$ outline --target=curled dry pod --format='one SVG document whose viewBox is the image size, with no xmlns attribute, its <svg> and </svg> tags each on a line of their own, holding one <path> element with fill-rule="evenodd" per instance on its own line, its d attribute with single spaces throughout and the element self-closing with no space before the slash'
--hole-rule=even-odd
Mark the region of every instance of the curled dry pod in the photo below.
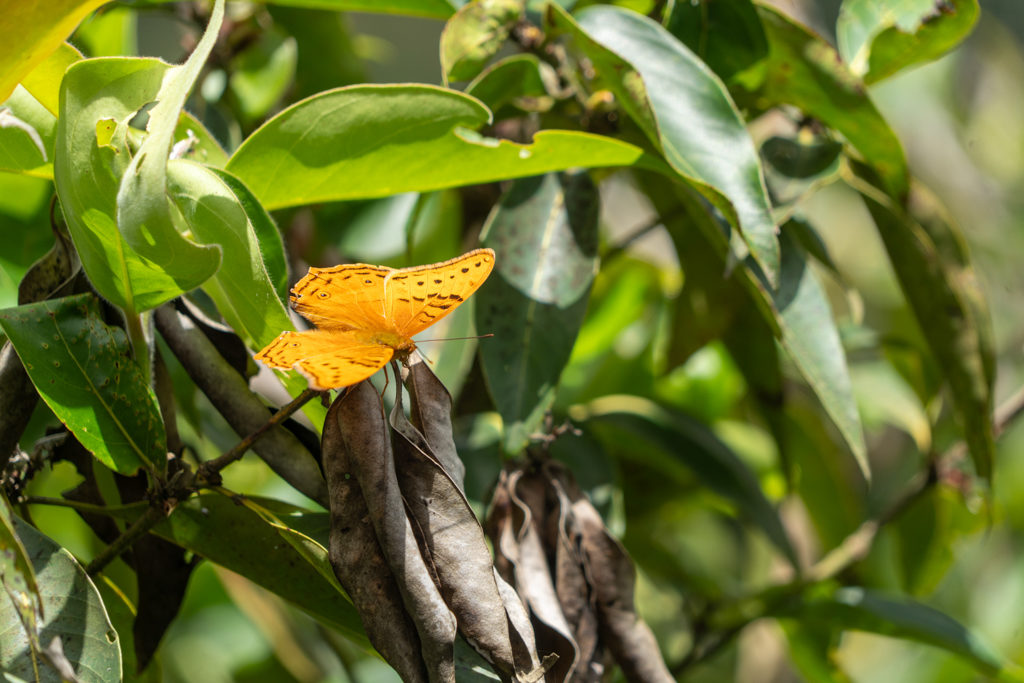
<svg viewBox="0 0 1024 683">
<path fill-rule="evenodd" d="M 441 443 L 445 448 L 450 441 L 450 397 L 427 367 L 420 365 L 411 375 L 417 378 L 409 384 L 410 392 L 415 394 L 414 413 L 419 415 L 426 432 L 432 435 L 432 441 L 407 420 L 399 400 L 391 414 L 391 424 L 395 431 L 395 455 L 399 484 L 409 513 L 415 521 L 424 554 L 428 556 L 442 594 L 457 619 L 460 632 L 500 673 L 516 680 L 528 680 L 542 674 L 531 629 L 524 619 L 510 620 L 509 609 L 517 618 L 522 612 L 522 603 L 506 605 L 494 575 L 491 555 L 482 529 L 460 487 L 433 451 L 432 443 Z M 452 441 L 450 455 L 457 459 Z"/>
<path fill-rule="evenodd" d="M 415 626 L 420 640 L 420 653 L 430 681 L 454 681 L 454 659 L 453 648 L 456 635 L 456 621 L 437 588 L 421 552 L 406 510 L 402 492 L 399 488 L 389 429 L 386 423 L 381 399 L 372 385 L 365 381 L 351 387 L 337 402 L 336 418 L 347 455 L 350 473 L 357 481 L 382 553 L 395 578 L 407 612 Z"/>
<path fill-rule="evenodd" d="M 507 468 L 500 475 L 493 497 L 488 518 L 488 530 L 496 549 L 496 569 L 504 579 L 513 584 L 529 609 L 540 652 L 556 654 L 557 658 L 547 673 L 547 680 L 557 682 L 580 679 L 573 677 L 579 658 L 579 652 L 573 636 L 573 630 L 561 609 L 548 563 L 547 553 L 535 523 L 543 520 L 516 493 L 517 484 L 523 479 L 523 470 Z"/>
<path fill-rule="evenodd" d="M 428 680 L 425 667 L 419 655 L 420 645 L 416 627 L 404 609 L 401 593 L 380 547 L 358 482 L 353 478 L 339 420 L 342 401 L 337 399 L 327 414 L 322 441 L 323 465 L 327 481 L 330 510 L 329 558 L 337 577 L 358 611 L 370 641 L 387 662 L 408 682 L 424 682 Z"/>
<path fill-rule="evenodd" d="M 674 680 L 665 665 L 654 637 L 648 626 L 637 615 L 634 604 L 635 570 L 631 560 L 623 547 L 607 530 L 600 515 L 575 483 L 568 471 L 550 460 L 543 466 L 567 514 L 566 529 L 571 538 L 576 533 L 583 558 L 585 572 L 595 597 L 602 640 L 606 643 L 627 680 L 648 683 L 668 683 Z"/>
</svg>

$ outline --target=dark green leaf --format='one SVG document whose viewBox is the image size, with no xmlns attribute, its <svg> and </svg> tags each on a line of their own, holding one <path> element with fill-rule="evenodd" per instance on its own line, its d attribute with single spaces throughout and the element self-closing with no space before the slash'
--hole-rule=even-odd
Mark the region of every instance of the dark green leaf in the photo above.
<svg viewBox="0 0 1024 683">
<path fill-rule="evenodd" d="M 952 222 L 935 199 L 922 188 L 912 187 L 909 213 L 864 179 L 872 174 L 861 166 L 858 171 L 861 175 L 852 181 L 861 192 L 876 225 L 903 291 L 932 353 L 949 383 L 953 408 L 960 421 L 978 476 L 990 478 L 994 456 L 992 384 L 994 379 L 993 352 L 989 320 L 959 228 Z"/>
<path fill-rule="evenodd" d="M 578 24 L 554 5 L 549 5 L 548 18 L 556 27 L 571 34 L 579 48 L 591 59 L 596 70 L 621 104 L 663 154 L 674 170 L 720 209 L 740 231 L 757 263 L 773 285 L 777 282 L 779 258 L 778 240 L 757 152 L 740 115 L 721 81 L 687 48 L 657 23 L 632 11 L 600 5 L 581 11 Z"/>
<path fill-rule="evenodd" d="M 735 80 L 752 93 L 759 108 L 785 104 L 793 105 L 840 132 L 883 177 L 888 191 L 897 196 L 906 192 L 908 185 L 906 162 L 900 141 L 876 109 L 860 80 L 849 71 L 836 52 L 826 41 L 784 15 L 761 5 L 759 12 L 769 40 L 770 53 L 767 61 L 743 74 L 738 74 Z"/>
<path fill-rule="evenodd" d="M 499 60 L 480 73 L 466 88 L 466 93 L 480 100 L 500 119 L 503 106 L 512 105 L 526 111 L 543 110 L 551 106 L 553 95 L 558 91 L 558 77 L 553 67 L 531 54 L 518 54 Z"/>
<path fill-rule="evenodd" d="M 775 170 L 788 177 L 803 179 L 819 175 L 834 165 L 842 151 L 842 144 L 829 140 L 816 139 L 808 142 L 798 139 L 773 136 L 764 142 L 761 151 L 762 155 Z"/>
<path fill-rule="evenodd" d="M 867 631 L 934 645 L 966 658 L 985 673 L 995 674 L 1005 667 L 1005 661 L 981 634 L 966 627 L 951 617 L 931 607 L 906 598 L 888 597 L 860 587 L 842 587 L 823 590 L 821 594 L 805 599 L 798 609 L 801 618 L 821 621 L 834 627 Z"/>
<path fill-rule="evenodd" d="M 0 311 L 0 325 L 13 343 L 41 397 L 83 445 L 107 466 L 123 474 L 132 474 L 141 465 L 162 467 L 166 457 L 165 432 L 155 396 L 130 354 L 128 341 L 123 329 L 106 325 L 101 318 L 98 301 L 93 294 L 81 294 Z"/>
<path fill-rule="evenodd" d="M 505 451 L 516 454 L 528 444 L 530 435 L 541 427 L 546 412 L 552 405 L 560 374 L 568 360 L 586 310 L 589 292 L 596 268 L 598 191 L 585 173 L 559 175 L 554 174 L 517 181 L 491 215 L 483 232 L 483 243 L 496 251 L 496 270 L 475 297 L 476 326 L 480 333 L 496 335 L 480 346 L 481 363 L 493 399 L 505 423 Z"/>
<path fill-rule="evenodd" d="M 374 12 L 378 13 L 417 16 L 445 19 L 454 14 L 455 8 L 452 3 L 447 0 L 274 0 L 274 4 L 289 6 L 338 11 Z"/>
<path fill-rule="evenodd" d="M 971 32 L 980 14 L 979 0 L 900 0 L 881 3 L 874 0 L 844 0 L 836 25 L 839 51 L 852 70 L 870 84 L 888 77 L 904 68 L 936 59 L 957 45 Z"/>
<path fill-rule="evenodd" d="M 38 646 L 38 628 L 43 616 L 41 599 L 34 569 L 24 545 L 15 531 L 13 514 L 5 496 L 0 491 L 0 581 L 6 595 L 0 595 L 0 601 L 6 608 L 0 606 L 0 614 L 6 611 L 12 613 L 20 622 L 23 647 L 29 645 Z M 17 628 L 17 623 L 5 623 L 7 629 Z M 0 623 L 9 621 L 0 617 Z"/>
<path fill-rule="evenodd" d="M 540 131 L 530 146 L 481 137 L 473 130 L 489 122 L 491 113 L 475 99 L 457 92 L 423 85 L 352 86 L 323 93 L 290 107 L 266 123 L 242 144 L 228 163 L 227 169 L 239 177 L 268 210 L 317 202 L 380 197 L 411 191 L 425 191 L 534 175 L 572 167 L 641 166 L 661 170 L 664 165 L 635 146 L 610 138 L 572 131 Z"/>
<path fill-rule="evenodd" d="M 521 16 L 524 10 L 524 0 L 472 0 L 461 7 L 448 21 L 442 33 L 440 45 L 442 71 L 446 82 L 469 80 L 478 75 L 485 64 L 502 48 L 512 26 Z"/>
<path fill-rule="evenodd" d="M 81 683 L 104 683 L 121 680 L 121 656 L 118 637 L 111 624 L 96 588 L 72 555 L 28 524 L 15 517 L 15 530 L 22 542 L 35 569 L 44 617 L 40 624 L 40 643 L 47 648 L 55 636 L 60 638 L 64 654 Z M 9 601 L 3 599 L 0 603 L 0 633 L 5 634 L 0 641 L 0 672 L 29 681 L 35 680 L 28 642 Z M 59 683 L 61 677 L 45 663 L 40 662 L 40 682 Z"/>
<path fill-rule="evenodd" d="M 768 41 L 753 2 L 749 0 L 700 0 L 699 2 L 679 1 L 670 4 L 671 10 L 664 18 L 665 27 L 677 38 L 685 44 L 723 80 L 728 81 L 732 75 L 754 64 L 768 54 Z"/>
<path fill-rule="evenodd" d="M 650 464 L 671 478 L 686 479 L 677 471 L 680 467 L 696 473 L 707 487 L 732 502 L 748 521 L 759 527 L 793 565 L 797 564 L 796 555 L 775 508 L 766 498 L 754 473 L 704 425 L 680 413 L 670 412 L 654 403 L 636 396 L 605 396 L 577 409 L 574 418 L 593 425 L 608 425 L 625 430 L 636 439 L 634 452 L 629 456 Z"/>
</svg>

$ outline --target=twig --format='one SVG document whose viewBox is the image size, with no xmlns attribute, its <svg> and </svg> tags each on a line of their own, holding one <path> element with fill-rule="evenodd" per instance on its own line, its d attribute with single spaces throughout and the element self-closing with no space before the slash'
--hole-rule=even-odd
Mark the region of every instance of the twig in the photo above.
<svg viewBox="0 0 1024 683">
<path fill-rule="evenodd" d="M 231 449 L 215 459 L 203 463 L 199 466 L 196 481 L 199 486 L 219 483 L 219 472 L 233 462 L 241 458 L 250 447 L 271 428 L 280 424 L 311 399 L 320 393 L 316 390 L 307 388 L 297 397 L 276 412 L 262 425 L 256 430 L 244 438 Z"/>
<path fill-rule="evenodd" d="M 166 517 L 170 510 L 166 510 L 162 505 L 153 504 L 148 506 L 144 514 L 137 519 L 119 536 L 88 564 L 84 571 L 90 576 L 94 576 L 131 546 L 137 539 L 146 534 L 149 530 Z"/>
<path fill-rule="evenodd" d="M 109 516 L 114 512 L 141 508 L 144 502 L 131 503 L 126 505 L 114 506 L 101 505 L 59 498 L 55 498 L 42 496 L 27 496 L 23 502 L 30 505 L 44 505 L 70 508 L 83 513 L 105 515 Z"/>
</svg>

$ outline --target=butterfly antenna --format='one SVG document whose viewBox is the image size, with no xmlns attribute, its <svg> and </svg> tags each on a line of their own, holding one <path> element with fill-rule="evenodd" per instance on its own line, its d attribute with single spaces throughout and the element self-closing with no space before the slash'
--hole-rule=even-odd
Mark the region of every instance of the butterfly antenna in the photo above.
<svg viewBox="0 0 1024 683">
<path fill-rule="evenodd" d="M 489 333 L 487 334 L 462 337 L 448 338 L 426 339 L 418 340 L 417 343 L 435 342 L 479 339 L 495 337 L 493 333 Z"/>
</svg>

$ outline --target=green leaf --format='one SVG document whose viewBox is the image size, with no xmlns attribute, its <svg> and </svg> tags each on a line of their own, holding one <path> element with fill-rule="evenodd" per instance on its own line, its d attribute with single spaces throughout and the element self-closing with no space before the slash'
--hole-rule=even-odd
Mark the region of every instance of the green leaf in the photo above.
<svg viewBox="0 0 1024 683">
<path fill-rule="evenodd" d="M 553 67 L 531 54 L 516 54 L 495 62 L 477 76 L 466 88 L 465 92 L 481 101 L 500 119 L 503 107 L 511 105 L 525 111 L 544 111 L 553 104 L 553 96 L 559 89 L 557 74 Z"/>
<path fill-rule="evenodd" d="M 597 226 L 599 199 L 596 187 L 585 173 L 548 175 L 516 181 L 490 216 L 482 234 L 483 244 L 496 250 L 495 271 L 475 297 L 476 328 L 482 333 L 496 335 L 479 346 L 481 364 L 492 398 L 505 423 L 505 452 L 519 453 L 543 424 L 544 416 L 553 403 L 559 378 L 570 356 L 585 313 L 597 262 Z"/>
<path fill-rule="evenodd" d="M 663 165 L 633 145 L 597 135 L 566 131 L 541 131 L 535 135 L 533 144 L 525 145 L 485 138 L 473 131 L 491 120 L 488 110 L 474 98 L 446 89 L 422 85 L 378 85 L 342 88 L 309 98 L 281 112 L 250 136 L 231 157 L 226 168 L 246 184 L 267 210 L 319 202 L 381 197 L 411 191 L 425 191 L 534 175 L 572 167 L 643 166 L 660 170 Z"/>
<path fill-rule="evenodd" d="M 722 82 L 687 48 L 657 23 L 635 12 L 607 6 L 594 6 L 581 11 L 577 23 L 555 5 L 549 5 L 547 17 L 554 25 L 570 34 L 627 112 L 659 148 L 672 168 L 725 214 L 742 235 L 753 256 L 771 284 L 778 283 L 779 248 L 769 200 L 756 150 L 743 120 Z"/>
<path fill-rule="evenodd" d="M 144 464 L 149 467 L 162 466 L 166 456 L 165 432 L 155 396 L 143 377 L 142 371 L 131 357 L 127 337 L 121 328 L 107 326 L 103 321 L 97 298 L 91 294 L 81 294 L 0 311 L 0 326 L 10 339 L 40 395 L 54 413 L 86 448 L 107 466 L 122 474 L 131 474 Z"/>
<path fill-rule="evenodd" d="M 570 412 L 574 420 L 597 426 L 605 425 L 624 430 L 637 440 L 631 454 L 673 479 L 685 481 L 686 476 L 678 472 L 679 468 L 694 472 L 708 488 L 732 502 L 748 521 L 761 529 L 767 537 L 793 565 L 797 567 L 797 558 L 776 510 L 765 496 L 756 477 L 746 464 L 741 460 L 704 425 L 681 413 L 671 412 L 652 402 L 636 396 L 612 395 L 597 399 Z"/>
<path fill-rule="evenodd" d="M 281 331 L 293 329 L 284 301 L 282 289 L 286 287 L 287 276 L 282 243 L 273 221 L 239 181 L 225 171 L 216 171 L 190 161 L 172 160 L 168 167 L 169 191 L 176 205 L 191 226 L 194 236 L 199 242 L 220 245 L 223 250 L 223 261 L 217 274 L 203 285 L 224 318 L 252 349 L 262 348 L 271 342 Z M 265 258 L 269 258 L 274 272 L 272 277 Z"/>
<path fill-rule="evenodd" d="M 327 553 L 325 545 L 329 523 L 327 513 L 314 513 L 274 500 L 256 499 L 259 505 L 270 510 L 277 518 L 304 538 L 304 550 L 323 554 L 322 561 L 312 562 L 290 542 L 298 538 L 291 532 L 282 533 L 254 511 L 223 495 L 207 494 L 193 497 L 179 504 L 168 518 L 154 528 L 154 533 L 215 563 L 239 574 L 290 601 L 323 623 L 337 629 L 364 649 L 369 648 L 358 614 L 336 584 L 325 577 L 322 571 Z"/>
<path fill-rule="evenodd" d="M 440 54 L 442 70 L 445 82 L 469 80 L 479 74 L 483 67 L 503 46 L 511 28 L 522 16 L 524 9 L 524 0 L 472 0 L 460 8 L 447 22 L 440 39 Z"/>
<path fill-rule="evenodd" d="M 228 88 L 237 101 L 239 113 L 243 123 L 249 124 L 265 117 L 293 83 L 298 56 L 298 48 L 296 40 L 279 29 L 272 29 L 261 33 L 259 39 L 238 54 L 232 62 L 231 74 Z"/>
<path fill-rule="evenodd" d="M 685 44 L 723 80 L 728 81 L 732 75 L 756 63 L 768 55 L 768 41 L 754 4 L 749 0 L 716 0 L 697 2 L 675 2 L 670 5 L 671 11 L 666 14 L 663 22 L 667 30 Z"/>
<path fill-rule="evenodd" d="M 56 118 L 23 88 L 18 86 L 0 110 L 0 170 L 24 174 L 42 178 L 52 178 L 55 138 Z"/>
<path fill-rule="evenodd" d="M 136 253 L 125 241 L 118 229 L 116 199 L 121 177 L 129 164 L 128 123 L 139 109 L 156 95 L 168 66 L 159 60 L 146 59 L 102 58 L 79 61 L 69 68 L 62 84 L 61 112 L 58 118 L 54 177 L 58 195 L 71 235 L 91 283 L 102 296 L 132 314 L 153 308 L 199 285 L 210 273 L 195 272 L 190 264 L 180 264 L 183 269 L 167 268 Z"/>
<path fill-rule="evenodd" d="M 59 91 L 65 71 L 73 63 L 83 58 L 82 54 L 73 46 L 65 42 L 60 45 L 22 79 L 21 84 L 47 111 L 56 116 L 59 110 Z"/>
<path fill-rule="evenodd" d="M 936 59 L 963 41 L 973 28 L 981 14 L 978 0 L 843 0 L 836 27 L 839 52 L 852 71 L 870 84 L 886 78 L 907 67 Z"/>
<path fill-rule="evenodd" d="M 272 0 L 277 5 L 299 7 L 337 11 L 369 12 L 446 19 L 456 11 L 452 3 L 447 0 Z"/>
<path fill-rule="evenodd" d="M 779 12 L 759 5 L 760 16 L 769 40 L 770 54 L 765 62 L 736 77 L 735 81 L 751 92 L 752 101 L 761 109 L 782 104 L 795 106 L 841 133 L 881 175 L 889 192 L 898 197 L 906 192 L 909 183 L 906 162 L 900 141 L 873 104 L 861 80 L 849 71 L 834 49 L 823 39 Z"/>
<path fill-rule="evenodd" d="M 783 226 L 782 236 L 783 252 L 779 288 L 773 295 L 773 305 L 778 312 L 781 341 L 849 446 L 865 477 L 870 479 L 870 468 L 859 414 L 853 392 L 845 355 L 826 295 L 800 246 L 786 234 L 787 226 Z"/>
<path fill-rule="evenodd" d="M 26 549 L 15 531 L 13 514 L 5 495 L 0 491 L 0 580 L 9 601 L 0 595 L 0 601 L 18 617 L 25 640 L 33 648 L 38 646 L 39 624 L 43 616 L 42 607 L 36 575 Z M 0 606 L 0 614 L 5 610 Z M 0 622 L 7 620 L 0 617 Z M 0 632 L 6 630 L 0 627 Z"/>
<path fill-rule="evenodd" d="M 825 588 L 820 594 L 805 599 L 797 609 L 800 618 L 819 621 L 837 628 L 862 630 L 933 645 L 968 659 L 977 667 L 988 674 L 998 673 L 1006 665 L 1005 661 L 981 634 L 966 627 L 951 617 L 933 608 L 910 599 L 892 596 L 888 597 L 860 587 Z"/>
<path fill-rule="evenodd" d="M 960 230 L 933 197 L 922 188 L 913 186 L 910 197 L 910 212 L 904 209 L 868 182 L 871 172 L 861 166 L 855 169 L 859 176 L 851 179 L 851 184 L 860 191 L 875 222 L 905 296 L 938 365 L 949 384 L 952 405 L 961 425 L 978 475 L 986 479 L 991 476 L 994 453 L 993 430 L 993 403 L 994 359 L 989 318 Z"/>
<path fill-rule="evenodd" d="M 28 524 L 15 517 L 14 527 L 34 567 L 45 617 L 40 624 L 41 644 L 46 648 L 54 637 L 60 637 L 63 651 L 81 683 L 107 683 L 121 680 L 121 656 L 118 637 L 112 626 L 95 586 L 71 554 Z M 0 641 L 0 672 L 29 681 L 36 680 L 29 652 L 29 644 L 9 601 L 3 600 L 0 604 L 0 631 L 4 636 Z M 40 681 L 56 683 L 62 679 L 46 664 L 40 663 Z"/>
<path fill-rule="evenodd" d="M 147 98 L 143 103 L 157 101 L 150 111 L 146 128 L 148 134 L 122 174 L 117 195 L 117 226 L 128 245 L 141 256 L 176 274 L 178 279 L 198 284 L 211 277 L 220 265 L 221 249 L 214 245 L 200 246 L 183 236 L 175 224 L 167 197 L 167 164 L 181 112 L 190 91 L 214 45 L 223 19 L 225 0 L 218 0 L 214 6 L 209 24 L 195 49 L 183 65 L 166 68 L 161 75 L 157 91 L 137 94 Z"/>
</svg>

